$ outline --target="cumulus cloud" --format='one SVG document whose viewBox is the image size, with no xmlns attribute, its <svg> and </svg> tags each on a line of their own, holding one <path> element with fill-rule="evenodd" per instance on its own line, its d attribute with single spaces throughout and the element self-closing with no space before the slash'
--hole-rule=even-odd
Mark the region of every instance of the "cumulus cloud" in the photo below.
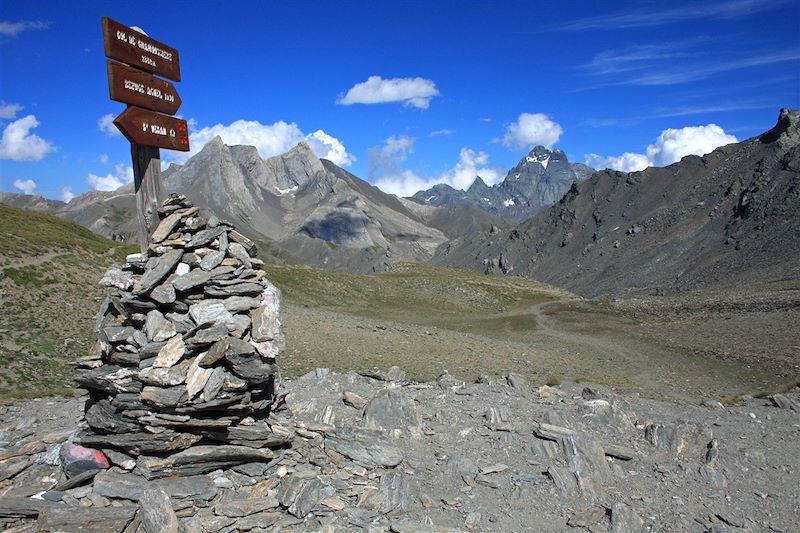
<svg viewBox="0 0 800 533">
<path fill-rule="evenodd" d="M 607 157 L 596 154 L 589 154 L 585 156 L 586 164 L 595 168 L 609 168 L 626 172 L 642 170 L 650 166 L 665 166 L 678 161 L 686 155 L 703 155 L 722 145 L 737 142 L 737 138 L 725 132 L 722 128 L 715 124 L 709 124 L 705 126 L 686 127 L 678 129 L 667 129 L 662 132 L 653 144 L 648 145 L 644 154 L 627 152 L 619 156 L 611 156 Z"/>
<path fill-rule="evenodd" d="M 104 176 L 100 176 L 89 173 L 85 179 L 86 183 L 94 190 L 99 191 L 113 191 L 124 185 L 131 183 L 133 180 L 133 170 L 131 165 L 116 164 L 114 174 L 110 173 Z"/>
<path fill-rule="evenodd" d="M 0 159 L 20 161 L 38 161 L 54 150 L 54 145 L 29 131 L 39 126 L 39 122 L 34 115 L 28 115 L 9 124 L 4 128 L 0 142 Z"/>
<path fill-rule="evenodd" d="M 310 134 L 303 133 L 297 124 L 279 121 L 267 126 L 257 121 L 238 120 L 228 125 L 218 124 L 191 132 L 190 137 L 191 152 L 177 154 L 171 158 L 177 162 L 183 162 L 201 150 L 207 142 L 219 135 L 227 145 L 251 145 L 256 147 L 261 157 L 266 158 L 283 154 L 301 142 L 306 142 L 318 157 L 327 159 L 340 166 L 347 167 L 355 161 L 355 157 L 346 151 L 345 147 L 339 140 L 320 129 Z"/>
<path fill-rule="evenodd" d="M 563 132 L 563 128 L 544 113 L 521 113 L 516 122 L 507 125 L 505 134 L 502 140 L 503 145 L 514 151 L 526 151 L 537 145 L 541 145 L 549 149 L 558 141 Z"/>
<path fill-rule="evenodd" d="M 12 119 L 16 118 L 16 114 L 24 107 L 18 104 L 9 104 L 4 101 L 0 100 L 0 119 Z"/>
<path fill-rule="evenodd" d="M 31 179 L 24 180 L 18 179 L 13 182 L 13 186 L 25 194 L 29 195 L 33 193 L 37 186 L 36 182 Z"/>
<path fill-rule="evenodd" d="M 102 116 L 98 119 L 97 124 L 99 130 L 104 133 L 110 137 L 121 136 L 122 134 L 113 123 L 115 115 L 110 113 Z"/>
<path fill-rule="evenodd" d="M 23 31 L 30 29 L 45 29 L 49 28 L 50 24 L 49 22 L 39 21 L 22 21 L 13 23 L 5 21 L 0 21 L 0 34 L 11 37 L 15 37 Z"/>
<path fill-rule="evenodd" d="M 109 158 L 110 157 L 106 154 L 101 154 L 98 159 L 100 163 L 105 164 L 108 162 Z"/>
<path fill-rule="evenodd" d="M 476 152 L 468 148 L 461 148 L 458 162 L 451 168 L 437 176 L 425 177 L 419 176 L 412 171 L 403 169 L 402 164 L 413 151 L 415 139 L 407 136 L 393 136 L 386 139 L 382 146 L 371 148 L 368 152 L 370 163 L 369 178 L 374 184 L 385 192 L 399 196 L 410 196 L 419 191 L 427 189 L 438 183 L 444 183 L 458 189 L 467 189 L 479 175 L 488 184 L 497 183 L 503 178 L 502 168 L 490 168 L 488 155 L 483 152 Z"/>
<path fill-rule="evenodd" d="M 383 175 L 397 175 L 401 173 L 401 163 L 405 161 L 409 154 L 413 153 L 416 139 L 409 136 L 402 135 L 398 136 L 392 136 L 384 140 L 383 146 L 369 148 L 367 152 L 370 163 L 369 170 L 369 176 L 371 179 L 378 178 Z"/>
<path fill-rule="evenodd" d="M 445 129 L 436 130 L 429 133 L 430 138 L 431 137 L 440 136 L 448 136 L 453 134 L 455 132 L 451 129 Z"/>
<path fill-rule="evenodd" d="M 59 189 L 59 193 L 60 197 L 63 202 L 68 203 L 76 196 L 72 191 L 72 187 L 68 186 L 64 186 Z"/>
<path fill-rule="evenodd" d="M 589 166 L 596 169 L 603 169 L 607 168 L 627 172 L 639 171 L 651 166 L 646 155 L 630 152 L 626 152 L 619 156 L 610 156 L 606 157 L 598 154 L 590 153 L 585 156 L 585 163 Z"/>
<path fill-rule="evenodd" d="M 364 82 L 358 83 L 349 89 L 345 95 L 339 97 L 337 103 L 341 105 L 364 104 L 374 104 L 396 102 L 402 102 L 404 106 L 422 109 L 428 109 L 431 98 L 440 94 L 435 84 L 432 80 L 417 77 L 413 78 L 400 78 L 384 79 L 379 76 L 371 76 Z"/>
</svg>

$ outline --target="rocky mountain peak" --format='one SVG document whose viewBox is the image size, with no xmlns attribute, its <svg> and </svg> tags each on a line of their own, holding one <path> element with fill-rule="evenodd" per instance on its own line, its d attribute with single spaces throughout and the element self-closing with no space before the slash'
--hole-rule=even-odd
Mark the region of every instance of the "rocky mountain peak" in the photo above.
<svg viewBox="0 0 800 533">
<path fill-rule="evenodd" d="M 510 170 L 502 182 L 489 186 L 478 176 L 466 191 L 457 190 L 447 187 L 446 195 L 441 184 L 436 185 L 427 190 L 418 192 L 411 198 L 419 203 L 434 206 L 451 206 L 461 204 L 470 204 L 508 220 L 522 220 L 557 202 L 575 181 L 588 177 L 593 170 L 583 164 L 571 164 L 562 150 L 551 150 L 541 145 L 537 145 Z"/>
<path fill-rule="evenodd" d="M 778 120 L 775 126 L 760 137 L 761 141 L 766 143 L 778 141 L 786 148 L 800 144 L 800 110 L 786 108 L 782 108 L 780 112 Z"/>
<path fill-rule="evenodd" d="M 278 184 L 281 186 L 292 186 L 304 184 L 320 172 L 324 172 L 324 167 L 321 161 L 306 142 L 299 142 L 297 145 L 284 154 L 268 159 L 269 164 L 274 167 L 279 175 L 291 176 L 290 183 L 282 184 Z"/>
<path fill-rule="evenodd" d="M 473 182 L 467 190 L 467 194 L 477 193 L 481 193 L 490 187 L 484 182 L 480 176 L 476 176 L 475 180 Z"/>
<path fill-rule="evenodd" d="M 551 151 L 541 145 L 537 145 L 529 152 L 528 157 L 530 157 L 539 160 L 544 159 L 550 156 Z"/>
</svg>

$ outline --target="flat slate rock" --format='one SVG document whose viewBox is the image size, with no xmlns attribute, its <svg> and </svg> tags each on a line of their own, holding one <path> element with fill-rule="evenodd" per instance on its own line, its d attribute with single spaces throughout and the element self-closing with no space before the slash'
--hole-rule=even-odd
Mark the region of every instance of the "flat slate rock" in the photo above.
<svg viewBox="0 0 800 533">
<path fill-rule="evenodd" d="M 173 231 L 180 221 L 183 215 L 182 213 L 172 213 L 162 220 L 161 221 L 150 237 L 151 241 L 155 243 L 159 243 L 166 239 Z"/>
<path fill-rule="evenodd" d="M 94 369 L 77 369 L 75 375 L 75 381 L 83 388 L 98 390 L 113 394 L 123 393 L 127 392 L 132 393 L 139 393 L 142 389 L 142 383 L 135 379 L 138 375 L 138 370 L 120 367 L 113 365 L 104 365 Z"/>
<path fill-rule="evenodd" d="M 142 432 L 118 434 L 81 434 L 78 438 L 81 444 L 89 447 L 102 448 L 110 447 L 120 449 L 133 454 L 160 453 L 183 450 L 198 442 L 202 436 L 166 430 L 156 434 Z"/>
<path fill-rule="evenodd" d="M 207 253 L 199 263 L 199 267 L 204 271 L 208 271 L 213 269 L 220 265 L 220 263 L 224 260 L 226 255 L 224 251 L 214 251 Z"/>
<path fill-rule="evenodd" d="M 94 493 L 109 498 L 125 499 L 138 502 L 147 490 L 158 490 L 162 491 L 171 498 L 177 500 L 196 500 L 209 501 L 216 497 L 218 490 L 212 479 L 204 475 L 200 475 L 148 480 L 141 476 L 125 472 L 117 468 L 113 468 L 96 475 L 94 483 Z"/>
<path fill-rule="evenodd" d="M 277 374 L 277 365 L 264 362 L 260 356 L 252 355 L 242 355 L 234 353 L 228 353 L 225 357 L 227 364 L 233 373 L 246 380 L 250 383 L 262 383 L 267 381 L 273 376 Z"/>
<path fill-rule="evenodd" d="M 185 248 L 188 249 L 198 248 L 209 244 L 222 234 L 228 230 L 228 228 L 223 226 L 219 226 L 215 228 L 209 228 L 194 235 L 190 241 L 186 243 Z"/>
<path fill-rule="evenodd" d="M 144 476 L 149 479 L 175 475 L 180 476 L 192 475 L 210 472 L 219 468 L 243 463 L 268 460 L 274 458 L 274 454 L 271 450 L 229 445 L 216 446 L 210 445 L 195 446 L 164 458 L 141 455 L 137 460 L 137 466 Z"/>
<path fill-rule="evenodd" d="M 122 533 L 131 522 L 136 511 L 136 507 L 132 506 L 99 508 L 91 507 L 81 507 L 58 505 L 42 511 L 37 521 L 37 529 L 42 533 Z"/>
<path fill-rule="evenodd" d="M 140 510 L 139 515 L 142 527 L 145 533 L 178 533 L 180 528 L 180 522 L 173 509 L 169 495 L 161 489 L 149 489 L 144 491 L 142 497 L 139 501 Z"/>
<path fill-rule="evenodd" d="M 222 276 L 230 273 L 234 271 L 234 267 L 222 266 L 209 271 L 205 271 L 201 269 L 195 269 L 181 276 L 176 277 L 173 282 L 173 285 L 178 292 L 183 292 L 207 283 L 212 279 L 218 276 Z"/>
<path fill-rule="evenodd" d="M 179 384 L 178 386 L 168 387 L 147 386 L 142 389 L 140 397 L 144 403 L 153 405 L 157 407 L 175 407 L 187 397 L 187 387 Z"/>
<path fill-rule="evenodd" d="M 342 430 L 325 438 L 325 449 L 336 452 L 352 460 L 365 466 L 372 467 L 378 466 L 391 468 L 396 466 L 402 462 L 403 458 L 401 451 L 397 447 L 381 442 L 385 439 L 380 433 L 370 432 L 358 432 L 350 430 Z"/>
<path fill-rule="evenodd" d="M 365 425 L 368 429 L 381 429 L 385 430 L 419 428 L 419 419 L 413 401 L 408 400 L 401 392 L 394 388 L 385 388 L 368 401 L 364 409 L 363 418 Z"/>
<path fill-rule="evenodd" d="M 175 249 L 167 252 L 159 258 L 156 264 L 151 268 L 147 269 L 139 280 L 134 286 L 133 291 L 134 294 L 143 294 L 148 292 L 163 281 L 174 269 L 183 256 L 183 251 L 179 249 Z"/>
<path fill-rule="evenodd" d="M 226 308 L 222 300 L 208 299 L 202 300 L 195 304 L 190 305 L 189 310 L 189 314 L 195 323 L 199 326 L 208 323 L 216 324 L 220 323 L 224 324 L 232 320 L 233 316 L 230 311 Z"/>
<path fill-rule="evenodd" d="M 282 481 L 278 495 L 278 500 L 283 507 L 287 508 L 288 512 L 298 518 L 303 518 L 316 508 L 322 498 L 322 486 L 319 480 L 315 478 L 305 479 L 298 476 L 292 476 Z"/>
<path fill-rule="evenodd" d="M 129 420 L 125 420 L 122 416 L 116 413 L 116 409 L 112 406 L 109 400 L 103 399 L 91 405 L 85 412 L 85 418 L 90 427 L 108 433 L 124 433 L 134 431 L 138 428 L 137 424 Z"/>
</svg>

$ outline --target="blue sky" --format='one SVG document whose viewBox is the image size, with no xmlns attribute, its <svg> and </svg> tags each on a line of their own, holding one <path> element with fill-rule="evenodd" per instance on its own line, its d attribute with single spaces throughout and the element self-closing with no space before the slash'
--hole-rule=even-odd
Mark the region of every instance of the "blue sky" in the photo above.
<svg viewBox="0 0 800 533">
<path fill-rule="evenodd" d="M 176 85 L 184 103 L 178 114 L 191 121 L 193 150 L 218 133 L 230 143 L 253 143 L 267 157 L 306 139 L 317 152 L 391 192 L 408 193 L 437 181 L 468 185 L 476 173 L 494 183 L 536 143 L 563 149 L 571 160 L 630 170 L 653 164 L 666 164 L 682 155 L 753 136 L 773 126 L 780 107 L 800 107 L 800 1 L 727 0 L 704 2 L 209 2 L 47 2 L 0 1 L 0 191 L 26 190 L 52 198 L 116 186 L 130 178 L 128 142 L 102 129 L 102 116 L 117 116 L 125 106 L 109 100 L 100 19 L 104 14 L 179 49 L 183 82 Z M 163 161 L 182 161 L 181 153 L 162 151 Z"/>
</svg>

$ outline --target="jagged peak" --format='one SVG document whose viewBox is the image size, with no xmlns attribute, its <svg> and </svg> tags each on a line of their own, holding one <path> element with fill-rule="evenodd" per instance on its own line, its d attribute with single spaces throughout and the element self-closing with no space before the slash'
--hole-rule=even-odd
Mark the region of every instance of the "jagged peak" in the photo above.
<svg viewBox="0 0 800 533">
<path fill-rule="evenodd" d="M 778 120 L 776 124 L 773 128 L 761 135 L 760 140 L 763 142 L 768 143 L 785 138 L 787 143 L 796 142 L 800 139 L 800 110 L 785 108 L 781 108 Z"/>
<path fill-rule="evenodd" d="M 212 153 L 222 152 L 227 146 L 223 140 L 220 136 L 216 136 L 206 143 L 197 155 L 201 154 L 208 155 Z"/>
<path fill-rule="evenodd" d="M 209 146 L 214 147 L 220 147 L 225 146 L 224 140 L 223 140 L 221 136 L 217 135 L 216 135 L 207 143 L 206 144 L 204 148 Z"/>
<path fill-rule="evenodd" d="M 310 158 L 319 159 L 310 147 L 305 141 L 300 141 L 292 148 L 283 155 L 289 156 L 293 156 L 297 155 Z"/>
<path fill-rule="evenodd" d="M 535 157 L 548 156 L 553 152 L 545 147 L 541 145 L 536 145 L 538 146 L 533 147 L 528 154 L 528 157 Z"/>
<path fill-rule="evenodd" d="M 475 180 L 473 182 L 467 190 L 467 192 L 472 192 L 476 190 L 482 190 L 488 188 L 488 186 L 480 176 L 476 176 Z"/>
</svg>

